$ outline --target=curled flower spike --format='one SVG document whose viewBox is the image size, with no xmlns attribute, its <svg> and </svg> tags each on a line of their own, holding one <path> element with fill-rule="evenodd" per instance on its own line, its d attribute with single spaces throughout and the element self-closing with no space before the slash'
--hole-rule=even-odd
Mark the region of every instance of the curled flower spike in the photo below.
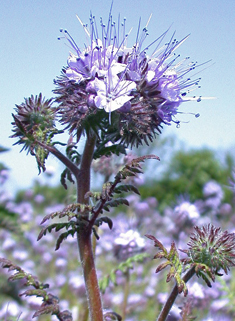
<svg viewBox="0 0 235 321">
<path fill-rule="evenodd" d="M 230 267 L 235 266 L 235 234 L 233 233 L 224 232 L 219 228 L 217 228 L 210 224 L 201 228 L 195 226 L 195 232 L 190 238 L 190 242 L 188 243 L 189 249 L 182 252 L 188 253 L 189 258 L 185 259 L 185 263 L 200 263 L 205 265 L 210 268 L 211 272 L 214 274 L 220 275 L 218 273 L 221 269 L 227 274 Z"/>
<path fill-rule="evenodd" d="M 15 112 L 16 110 L 16 114 L 12 114 L 14 121 L 12 124 L 14 126 L 13 130 L 14 134 L 10 137 L 19 139 L 14 145 L 18 144 L 23 146 L 21 151 L 25 150 L 35 156 L 37 161 L 40 173 L 41 168 L 45 171 L 45 166 L 44 162 L 48 155 L 48 152 L 41 147 L 38 143 L 43 143 L 50 144 L 51 140 L 55 133 L 59 132 L 54 126 L 56 109 L 52 107 L 52 99 L 46 100 L 43 98 L 41 93 L 37 96 L 30 95 L 32 96 L 28 98 L 25 98 L 25 102 L 20 105 L 16 105 Z"/>
<path fill-rule="evenodd" d="M 108 134 L 107 139 L 113 142 L 120 142 L 127 145 L 138 145 L 152 140 L 160 131 L 162 124 L 179 123 L 175 118 L 180 104 L 185 101 L 194 100 L 200 101 L 201 97 L 187 97 L 188 93 L 198 87 L 199 79 L 190 80 L 188 73 L 197 67 L 196 63 L 188 63 L 188 58 L 179 61 L 180 55 L 175 55 L 175 51 L 189 36 L 177 42 L 174 38 L 174 34 L 168 43 L 161 45 L 167 32 L 165 32 L 148 46 L 144 48 L 143 43 L 148 34 L 147 28 L 149 21 L 141 32 L 140 21 L 137 32 L 136 41 L 132 47 L 127 46 L 126 20 L 120 23 L 120 16 L 117 23 L 114 21 L 110 10 L 109 18 L 106 26 L 101 18 L 100 23 L 101 32 L 99 36 L 95 16 L 90 15 L 90 26 L 84 25 L 79 18 L 88 39 L 88 45 L 82 50 L 66 30 L 61 30 L 64 38 L 68 41 L 74 52 L 70 54 L 67 63 L 67 67 L 62 70 L 62 76 L 54 80 L 57 87 L 54 91 L 58 96 L 56 100 L 59 104 L 59 113 L 61 123 L 66 126 L 70 133 L 76 133 L 78 141 L 83 132 L 88 130 L 87 118 L 96 133 L 100 129 Z M 154 48 L 152 54 L 147 54 L 150 48 Z"/>
</svg>

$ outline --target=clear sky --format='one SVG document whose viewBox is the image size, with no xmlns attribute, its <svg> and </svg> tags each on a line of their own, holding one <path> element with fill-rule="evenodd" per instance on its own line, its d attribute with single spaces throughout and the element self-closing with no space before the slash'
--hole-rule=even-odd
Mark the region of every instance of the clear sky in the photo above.
<svg viewBox="0 0 235 321">
<path fill-rule="evenodd" d="M 130 47 L 136 34 L 139 18 L 142 17 L 142 26 L 144 26 L 152 12 L 152 18 L 148 27 L 149 35 L 146 41 L 146 45 L 155 39 L 171 26 L 168 39 L 175 30 L 178 41 L 190 33 L 189 38 L 178 50 L 182 58 L 190 56 L 191 60 L 201 63 L 212 59 L 212 63 L 208 64 L 209 68 L 200 73 L 202 87 L 193 94 L 204 96 L 215 96 L 217 100 L 206 100 L 199 103 L 189 102 L 184 104 L 180 109 L 185 112 L 201 113 L 199 119 L 189 114 L 178 118 L 189 121 L 177 129 L 174 125 L 165 127 L 163 135 L 173 134 L 190 146 L 194 147 L 207 146 L 218 149 L 235 147 L 235 53 L 235 0 L 147 0 L 143 1 L 133 0 L 114 0 L 113 11 L 114 18 L 118 17 L 118 13 L 123 17 L 127 17 L 127 29 L 133 28 L 128 43 Z M 1 38 L 0 55 L 2 61 L 1 65 L 0 92 L 0 145 L 11 148 L 9 153 L 1 154 L 1 161 L 5 162 L 11 169 L 12 185 L 19 187 L 29 185 L 32 178 L 37 176 L 37 169 L 35 160 L 23 152 L 19 155 L 20 147 L 11 147 L 14 140 L 8 138 L 11 134 L 11 115 L 15 104 L 19 104 L 28 96 L 42 92 L 47 98 L 52 97 L 53 79 L 60 74 L 61 68 L 66 65 L 69 49 L 63 41 L 57 41 L 61 28 L 67 29 L 77 42 L 78 46 L 83 48 L 83 44 L 85 40 L 83 29 L 76 17 L 76 13 L 84 23 L 89 22 L 90 9 L 99 22 L 100 15 L 106 20 L 110 8 L 111 0 L 23 0 L 0 0 L 0 28 Z M 48 163 L 54 163 L 52 158 Z"/>
</svg>

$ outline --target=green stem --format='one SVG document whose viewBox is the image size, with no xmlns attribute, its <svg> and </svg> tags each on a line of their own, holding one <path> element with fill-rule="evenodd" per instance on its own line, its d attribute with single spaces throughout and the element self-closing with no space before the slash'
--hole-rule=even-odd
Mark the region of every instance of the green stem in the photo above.
<svg viewBox="0 0 235 321">
<path fill-rule="evenodd" d="M 80 312 L 79 311 L 79 315 L 77 321 L 87 321 L 88 319 L 89 314 L 89 310 L 88 307 L 87 302 L 85 302 L 82 304 L 82 308 Z"/>
<path fill-rule="evenodd" d="M 178 295 L 179 294 L 177 285 L 175 285 L 173 289 L 161 311 L 156 321 L 165 321 L 174 303 L 176 298 Z M 185 283 L 187 283 L 195 273 L 195 269 L 194 267 L 192 268 L 186 272 L 182 279 Z"/>
<path fill-rule="evenodd" d="M 129 294 L 130 286 L 130 273 L 129 268 L 125 274 L 125 278 L 124 291 L 124 295 L 122 307 L 122 321 L 124 321 L 125 320 L 127 307 Z"/>
<path fill-rule="evenodd" d="M 97 276 L 96 271 L 92 246 L 91 234 L 92 232 L 91 228 L 84 228 L 79 230 L 78 237 L 78 243 L 80 258 L 82 266 L 86 289 L 89 309 L 90 316 L 90 320 L 95 321 L 103 321 L 103 312 L 101 299 Z M 83 153 L 79 172 L 76 178 L 77 182 L 77 203 L 88 204 L 88 199 L 85 199 L 85 195 L 90 189 L 90 178 L 91 164 L 96 141 L 96 137 L 90 133 L 87 138 Z M 84 217 L 85 215 L 88 220 L 89 213 L 84 213 Z"/>
</svg>

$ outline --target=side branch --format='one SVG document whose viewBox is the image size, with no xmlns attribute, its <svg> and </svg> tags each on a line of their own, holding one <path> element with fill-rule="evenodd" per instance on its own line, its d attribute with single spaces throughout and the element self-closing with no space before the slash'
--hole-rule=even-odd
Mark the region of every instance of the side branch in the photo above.
<svg viewBox="0 0 235 321">
<path fill-rule="evenodd" d="M 163 307 L 156 321 L 165 321 L 175 301 L 175 300 L 179 293 L 177 284 L 176 284 L 173 289 L 168 298 L 167 301 Z M 194 267 L 192 268 L 186 272 L 186 273 L 182 278 L 182 280 L 186 283 L 190 280 L 195 273 L 195 269 Z"/>
<path fill-rule="evenodd" d="M 39 145 L 47 150 L 60 160 L 74 175 L 76 178 L 79 174 L 79 170 L 77 166 L 68 158 L 57 149 L 53 146 L 48 145 L 41 142 L 37 142 L 38 144 Z"/>
</svg>

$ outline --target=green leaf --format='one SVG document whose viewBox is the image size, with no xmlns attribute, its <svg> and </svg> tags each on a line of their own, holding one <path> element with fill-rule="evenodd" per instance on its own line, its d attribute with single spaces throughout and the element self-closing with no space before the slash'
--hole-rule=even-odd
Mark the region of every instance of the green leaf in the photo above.
<svg viewBox="0 0 235 321">
<path fill-rule="evenodd" d="M 104 206 L 103 205 L 104 210 L 109 211 L 109 207 L 116 207 L 122 204 L 129 206 L 129 202 L 126 199 L 122 198 L 116 198 L 118 199 L 114 199 L 110 201 L 107 201 Z"/>
<path fill-rule="evenodd" d="M 113 226 L 113 224 L 112 220 L 108 217 L 104 216 L 106 217 L 101 217 L 95 220 L 95 221 L 94 225 L 98 226 L 98 227 L 102 225 L 104 223 L 108 224 L 108 225 L 110 229 L 111 230 Z"/>
<path fill-rule="evenodd" d="M 61 244 L 69 235 L 74 236 L 75 232 L 79 231 L 78 230 L 72 229 L 70 230 L 69 230 L 66 232 L 61 234 L 57 240 L 56 245 L 55 251 L 56 250 L 58 250 L 59 249 Z"/>
<path fill-rule="evenodd" d="M 161 264 L 157 267 L 156 272 L 157 273 L 169 266 L 170 266 L 170 270 L 167 276 L 166 282 L 168 282 L 173 278 L 175 279 L 179 293 L 183 292 L 185 297 L 187 295 L 188 291 L 185 283 L 181 276 L 183 269 L 183 264 L 180 259 L 179 255 L 174 242 L 171 243 L 171 247 L 169 252 L 167 251 L 160 241 L 157 240 L 154 236 L 150 235 L 146 235 L 149 239 L 153 240 L 155 244 L 154 246 L 158 248 L 158 252 L 154 257 L 154 259 L 160 258 L 161 260 L 162 258 L 166 259 L 166 262 Z"/>
<path fill-rule="evenodd" d="M 109 275 L 106 276 L 99 280 L 99 286 L 102 293 L 104 293 L 109 284 L 110 278 L 109 280 Z"/>
<path fill-rule="evenodd" d="M 45 290 L 37 289 L 31 289 L 27 290 L 19 295 L 22 296 L 33 296 L 35 295 L 37 297 L 41 297 L 45 299 L 46 301 L 48 297 L 46 290 L 45 292 Z"/>
<path fill-rule="evenodd" d="M 57 232 L 63 228 L 66 228 L 68 230 L 69 227 L 74 227 L 76 223 L 73 221 L 69 221 L 71 222 L 59 223 L 55 223 L 47 226 L 43 228 L 39 234 L 38 239 L 37 237 L 38 242 L 43 236 L 47 234 L 47 232 L 51 233 L 51 232 L 54 228 L 56 232 Z"/>
<path fill-rule="evenodd" d="M 114 188 L 113 192 L 116 193 L 128 192 L 131 191 L 139 195 L 140 195 L 140 194 L 137 188 L 134 186 L 130 184 L 125 184 L 127 185 L 120 185 L 115 188 Z"/>
<path fill-rule="evenodd" d="M 123 145 L 119 144 L 114 144 L 110 146 L 105 146 L 106 142 L 106 141 L 103 143 L 98 145 L 97 149 L 95 150 L 93 158 L 96 159 L 100 158 L 102 156 L 107 156 L 107 157 L 112 155 L 115 154 L 118 156 L 121 154 L 126 154 L 126 149 Z"/>
</svg>

